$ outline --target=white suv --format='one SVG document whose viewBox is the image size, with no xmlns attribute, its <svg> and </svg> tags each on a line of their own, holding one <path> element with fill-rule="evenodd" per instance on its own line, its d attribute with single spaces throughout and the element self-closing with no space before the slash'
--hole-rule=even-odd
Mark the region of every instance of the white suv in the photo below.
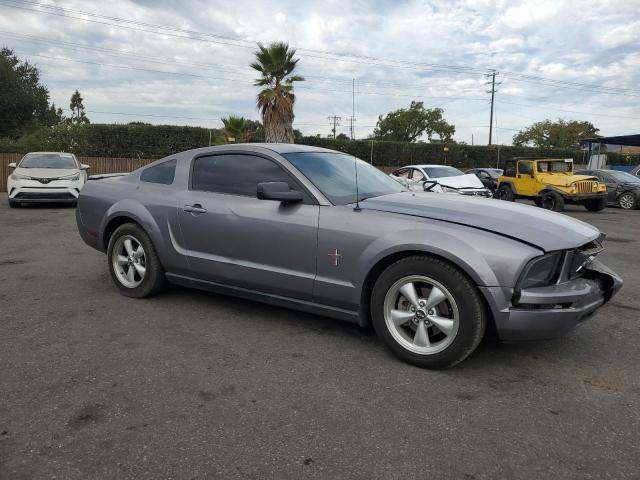
<svg viewBox="0 0 640 480">
<path fill-rule="evenodd" d="M 16 207 L 23 203 L 54 202 L 76 203 L 80 191 L 87 179 L 86 170 L 90 169 L 89 165 L 80 164 L 75 155 L 69 153 L 53 152 L 32 152 L 25 155 L 17 164 L 11 162 L 8 166 L 15 169 L 9 177 L 7 183 L 7 189 L 10 207 Z"/>
</svg>

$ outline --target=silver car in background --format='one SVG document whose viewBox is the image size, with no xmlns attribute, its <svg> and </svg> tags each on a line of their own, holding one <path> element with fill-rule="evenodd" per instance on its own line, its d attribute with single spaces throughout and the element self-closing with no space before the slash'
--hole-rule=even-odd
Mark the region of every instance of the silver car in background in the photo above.
<svg viewBox="0 0 640 480">
<path fill-rule="evenodd" d="M 444 193 L 483 197 L 488 198 L 492 197 L 492 191 L 484 185 L 482 181 L 474 174 L 466 174 L 454 167 L 443 165 L 416 165 L 406 166 L 394 171 L 390 175 L 393 179 L 412 190 L 436 193 Z"/>
<path fill-rule="evenodd" d="M 455 365 L 472 353 L 490 325 L 504 340 L 528 340 L 552 337 L 564 333 L 589 317 L 618 291 L 622 280 L 596 259 L 604 237 L 595 227 L 563 215 L 523 205 L 456 195 L 430 195 L 412 192 L 369 164 L 343 153 L 313 147 L 285 144 L 240 144 L 201 148 L 172 155 L 124 176 L 90 180 L 80 194 L 76 217 L 80 235 L 88 245 L 107 254 L 109 271 L 117 290 L 130 297 L 145 297 L 160 292 L 168 282 L 288 307 L 374 327 L 379 336 L 395 354 L 406 361 L 429 369 Z"/>
</svg>

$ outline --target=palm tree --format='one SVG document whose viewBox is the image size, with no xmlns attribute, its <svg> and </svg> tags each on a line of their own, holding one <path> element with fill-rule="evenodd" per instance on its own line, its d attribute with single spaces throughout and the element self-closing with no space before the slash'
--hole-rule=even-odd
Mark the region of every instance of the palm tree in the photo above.
<svg viewBox="0 0 640 480">
<path fill-rule="evenodd" d="M 264 87 L 257 96 L 257 106 L 262 116 L 266 142 L 294 143 L 294 136 L 292 124 L 294 118 L 293 107 L 295 100 L 295 96 L 293 92 L 293 82 L 305 80 L 302 76 L 291 75 L 300 59 L 294 59 L 295 49 L 291 48 L 284 42 L 271 43 L 266 47 L 258 43 L 259 51 L 255 52 L 256 61 L 250 65 L 261 74 L 261 78 L 255 80 L 254 85 Z"/>
<path fill-rule="evenodd" d="M 225 133 L 227 134 L 227 137 L 234 137 L 236 142 L 243 142 L 246 132 L 249 125 L 249 121 L 243 117 L 234 116 L 230 116 L 222 119 L 224 126 Z"/>
</svg>

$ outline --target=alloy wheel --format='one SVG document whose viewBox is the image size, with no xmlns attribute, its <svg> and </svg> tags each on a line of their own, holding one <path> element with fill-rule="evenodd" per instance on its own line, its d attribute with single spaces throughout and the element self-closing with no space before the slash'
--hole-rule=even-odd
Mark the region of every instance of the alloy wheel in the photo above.
<svg viewBox="0 0 640 480">
<path fill-rule="evenodd" d="M 459 328 L 460 319 L 458 307 L 452 295 L 442 284 L 431 278 L 420 275 L 412 275 L 400 279 L 389 288 L 384 301 L 384 317 L 388 330 L 397 342 L 404 348 L 417 354 L 428 355 L 434 354 L 444 350 L 452 343 L 456 336 Z"/>
<path fill-rule="evenodd" d="M 634 208 L 635 204 L 635 198 L 630 194 L 627 193 L 622 195 L 619 199 L 619 204 L 621 208 L 626 209 L 630 209 Z"/>
<path fill-rule="evenodd" d="M 144 280 L 146 273 L 146 257 L 144 249 L 140 241 L 131 235 L 124 235 L 117 239 L 114 245 L 112 259 L 113 265 L 113 269 L 119 282 L 124 286 L 132 289 L 138 287 Z"/>
</svg>

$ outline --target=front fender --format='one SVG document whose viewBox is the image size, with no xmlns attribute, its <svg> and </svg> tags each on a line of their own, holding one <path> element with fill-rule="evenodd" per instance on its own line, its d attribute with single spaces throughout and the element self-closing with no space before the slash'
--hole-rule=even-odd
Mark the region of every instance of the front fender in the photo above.
<svg viewBox="0 0 640 480">
<path fill-rule="evenodd" d="M 361 290 L 363 281 L 375 266 L 389 256 L 404 252 L 415 251 L 436 255 L 446 259 L 460 268 L 479 286 L 497 286 L 510 287 L 514 286 L 525 264 L 534 257 L 542 254 L 542 251 L 527 244 L 489 232 L 464 226 L 439 222 L 429 222 L 428 227 L 394 232 L 389 233 L 373 241 L 363 252 L 358 261 L 356 278 L 361 282 L 356 286 Z"/>
</svg>

